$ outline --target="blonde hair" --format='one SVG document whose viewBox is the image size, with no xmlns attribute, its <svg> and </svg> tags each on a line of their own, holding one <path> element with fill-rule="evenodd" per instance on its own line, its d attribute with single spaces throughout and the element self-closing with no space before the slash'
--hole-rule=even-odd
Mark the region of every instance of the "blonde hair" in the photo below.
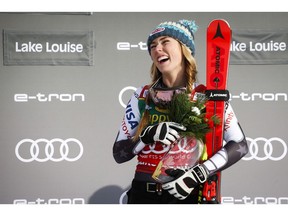
<svg viewBox="0 0 288 216">
<path fill-rule="evenodd" d="M 186 85 L 188 92 L 191 92 L 193 88 L 193 84 L 197 81 L 197 69 L 196 62 L 195 58 L 191 55 L 191 51 L 184 45 L 180 42 L 183 56 L 184 58 L 185 71 L 185 75 Z M 135 135 L 133 138 L 133 141 L 137 141 L 142 131 L 149 123 L 149 110 L 145 109 Z M 153 62 L 150 70 L 151 82 L 150 86 L 158 80 L 162 75 L 161 73 L 155 65 Z M 147 94 L 145 101 L 147 106 L 149 106 L 151 100 L 149 94 Z"/>
</svg>

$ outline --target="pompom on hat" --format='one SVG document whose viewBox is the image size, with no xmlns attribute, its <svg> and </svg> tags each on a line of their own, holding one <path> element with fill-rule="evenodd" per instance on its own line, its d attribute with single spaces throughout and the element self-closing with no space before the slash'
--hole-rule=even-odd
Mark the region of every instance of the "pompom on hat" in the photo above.
<svg viewBox="0 0 288 216">
<path fill-rule="evenodd" d="M 149 53 L 150 54 L 151 54 L 151 50 L 150 46 L 153 40 L 159 37 L 164 36 L 168 36 L 173 38 L 179 41 L 185 45 L 190 49 L 192 56 L 196 55 L 195 54 L 194 33 L 197 31 L 198 27 L 195 23 L 195 21 L 181 20 L 177 21 L 179 22 L 172 22 L 172 21 L 160 23 L 152 32 L 149 36 L 147 41 L 147 45 Z"/>
</svg>

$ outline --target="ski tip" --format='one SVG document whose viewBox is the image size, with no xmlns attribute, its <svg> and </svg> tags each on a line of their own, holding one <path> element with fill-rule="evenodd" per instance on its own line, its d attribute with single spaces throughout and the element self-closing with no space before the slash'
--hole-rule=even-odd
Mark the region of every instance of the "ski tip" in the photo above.
<svg viewBox="0 0 288 216">
<path fill-rule="evenodd" d="M 211 21 L 207 29 L 207 35 L 210 35 L 206 37 L 211 39 L 220 38 L 224 39 L 224 35 L 228 35 L 229 34 L 228 38 L 230 38 L 232 34 L 232 31 L 228 22 L 224 19 L 215 19 Z"/>
<path fill-rule="evenodd" d="M 209 23 L 208 27 L 209 26 L 216 24 L 220 24 L 221 26 L 221 23 L 228 26 L 230 29 L 230 25 L 227 20 L 223 19 L 214 19 Z"/>
</svg>

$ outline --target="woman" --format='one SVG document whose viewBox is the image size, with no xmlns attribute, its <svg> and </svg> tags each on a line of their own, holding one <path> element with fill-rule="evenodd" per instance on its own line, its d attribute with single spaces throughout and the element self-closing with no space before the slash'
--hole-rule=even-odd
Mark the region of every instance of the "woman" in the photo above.
<svg viewBox="0 0 288 216">
<path fill-rule="evenodd" d="M 195 53 L 194 34 L 198 27 L 196 26 L 194 21 L 182 20 L 176 22 L 165 22 L 158 25 L 148 38 L 147 44 L 149 53 L 153 62 L 151 69 L 152 84 L 137 89 L 128 104 L 126 110 L 120 129 L 113 147 L 113 156 L 117 163 L 123 163 L 130 160 L 136 156 L 138 161 L 134 177 L 131 188 L 128 192 L 128 203 L 164 204 L 175 203 L 198 203 L 199 189 L 201 184 L 217 171 L 222 171 L 238 161 L 247 153 L 247 144 L 244 135 L 233 111 L 231 106 L 227 102 L 225 118 L 230 112 L 229 126 L 223 135 L 226 143 L 221 150 L 217 152 L 209 159 L 188 170 L 171 173 L 176 179 L 163 185 L 153 180 L 152 175 L 157 165 L 171 144 L 180 137 L 178 132 L 187 130 L 183 125 L 170 121 L 168 113 L 168 105 L 173 95 L 178 92 L 192 92 L 197 85 L 196 79 L 197 73 L 196 63 L 194 57 Z"/>
</svg>

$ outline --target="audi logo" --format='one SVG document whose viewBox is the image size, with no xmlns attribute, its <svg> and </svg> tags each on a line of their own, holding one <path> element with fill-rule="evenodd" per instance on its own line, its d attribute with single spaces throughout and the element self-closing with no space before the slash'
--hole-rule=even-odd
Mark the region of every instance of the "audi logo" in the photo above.
<svg viewBox="0 0 288 216">
<path fill-rule="evenodd" d="M 45 162 L 50 161 L 57 162 L 64 161 L 72 162 L 76 161 L 82 157 L 83 153 L 83 147 L 80 141 L 74 138 L 70 138 L 65 140 L 58 138 L 53 139 L 49 140 L 42 138 L 36 140 L 28 139 L 24 139 L 17 143 L 15 150 L 16 157 L 21 161 L 26 163 L 34 161 L 41 162 Z"/>
<path fill-rule="evenodd" d="M 249 148 L 249 152 L 246 156 L 242 158 L 243 160 L 248 161 L 254 159 L 260 161 L 268 160 L 269 159 L 273 161 L 278 161 L 283 159 L 287 154 L 287 145 L 282 139 L 275 137 L 268 139 L 261 137 L 254 139 L 253 139 L 246 137 Z"/>
</svg>

